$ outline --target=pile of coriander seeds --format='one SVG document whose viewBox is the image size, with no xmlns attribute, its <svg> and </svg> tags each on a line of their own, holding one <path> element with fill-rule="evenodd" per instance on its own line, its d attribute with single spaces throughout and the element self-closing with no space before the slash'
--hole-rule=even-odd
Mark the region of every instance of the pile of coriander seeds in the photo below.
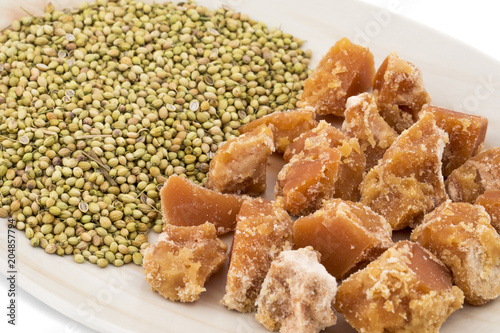
<svg viewBox="0 0 500 333">
<path fill-rule="evenodd" d="M 302 41 L 277 29 L 272 29 L 228 8 L 208 9 L 192 2 L 156 4 L 127 0 L 109 1 L 99 0 L 93 4 L 82 3 L 79 9 L 58 11 L 48 4 L 42 17 L 29 15 L 12 23 L 0 36 L 0 217 L 12 217 L 34 246 L 59 255 L 73 255 L 76 262 L 92 262 L 103 268 L 110 264 L 118 266 L 131 262 L 142 264 L 142 251 L 148 246 L 146 234 L 151 227 L 156 233 L 162 230 L 159 189 L 169 175 L 183 175 L 195 183 L 204 183 L 211 158 L 220 144 L 238 135 L 238 126 L 272 112 L 294 108 L 308 74 L 310 51 L 301 50 Z"/>
</svg>

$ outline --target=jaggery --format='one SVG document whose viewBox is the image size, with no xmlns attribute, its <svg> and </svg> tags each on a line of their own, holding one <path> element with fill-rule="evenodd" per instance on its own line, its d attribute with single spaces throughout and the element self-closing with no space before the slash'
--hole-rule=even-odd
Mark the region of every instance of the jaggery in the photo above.
<svg viewBox="0 0 500 333">
<path fill-rule="evenodd" d="M 375 259 L 393 244 L 391 239 L 392 231 L 391 227 L 381 215 L 375 213 L 369 208 L 358 203 L 337 199 L 333 199 L 324 202 L 323 208 L 310 215 L 297 219 L 293 226 L 295 248 L 311 246 L 321 254 L 321 262 L 332 275 L 339 279 L 344 278 Z"/>
<path fill-rule="evenodd" d="M 387 56 L 375 75 L 373 86 L 374 95 L 381 115 L 389 125 L 399 133 L 408 128 L 417 121 L 419 112 L 424 105 L 430 103 L 431 99 L 425 88 L 421 72 L 416 66 L 409 62 L 400 58 L 395 51 Z"/>
<path fill-rule="evenodd" d="M 333 46 L 321 60 L 313 73 L 304 83 L 304 88 L 301 99 L 298 105 L 302 107 L 309 106 L 313 107 L 317 115 L 321 115 L 332 114 L 338 116 L 344 116 L 345 104 L 348 97 L 356 95 L 367 90 L 371 87 L 375 72 L 374 61 L 372 53 L 366 48 L 352 43 L 346 38 L 342 38 Z"/>
<path fill-rule="evenodd" d="M 447 199 L 443 181 L 441 160 L 442 152 L 447 141 L 447 134 L 436 125 L 432 113 L 426 113 L 411 127 L 402 133 L 385 153 L 380 163 L 368 172 L 361 185 L 361 202 L 386 218 L 395 231 L 409 226 L 413 227 L 421 221 L 426 213 L 431 211 Z"/>
<path fill-rule="evenodd" d="M 369 93 L 364 93 L 359 95 L 350 97 L 347 101 L 344 121 L 342 125 L 342 130 L 348 138 L 357 138 L 366 160 L 365 170 L 367 171 L 377 164 L 385 152 L 394 142 L 398 135 L 380 115 L 373 94 Z"/>
<path fill-rule="evenodd" d="M 444 203 L 426 216 L 422 224 L 411 233 L 411 240 L 417 242 L 435 255 L 452 271 L 455 284 L 464 292 L 466 301 L 474 305 L 479 305 L 489 302 L 500 295 L 500 237 L 490 223 L 490 218 L 483 206 L 466 203 L 454 203 L 450 201 Z"/>
<path fill-rule="evenodd" d="M 477 198 L 475 204 L 478 204 L 484 207 L 486 211 L 490 216 L 491 220 L 491 225 L 496 229 L 499 234 L 500 232 L 500 190 L 487 190 Z"/>
<path fill-rule="evenodd" d="M 335 183 L 338 177 L 339 166 L 341 158 L 341 154 L 338 149 L 326 147 L 317 147 L 315 148 L 298 154 L 293 156 L 289 163 L 286 164 L 279 173 L 277 182 L 275 188 L 275 197 L 283 196 L 286 209 L 291 215 L 306 215 L 316 210 L 321 207 L 323 200 L 332 198 L 335 191 Z"/>
<path fill-rule="evenodd" d="M 433 106 L 425 105 L 420 112 L 429 112 L 433 113 L 437 126 L 441 128 L 447 132 L 449 137 L 449 142 L 445 147 L 442 160 L 443 164 L 443 177 L 448 177 L 453 170 L 459 167 L 477 153 L 479 146 L 484 142 L 488 124 L 487 118 L 480 116 L 471 115 L 442 108 Z"/>
<path fill-rule="evenodd" d="M 474 203 L 479 196 L 487 190 L 500 189 L 500 147 L 496 147 L 481 152 L 468 160 L 461 166 L 453 171 L 446 180 L 446 188 L 449 196 L 452 201 Z"/>
<path fill-rule="evenodd" d="M 170 225 L 166 225 L 164 230 L 160 235 L 156 243 L 150 245 L 145 252 L 143 266 L 146 279 L 151 285 L 152 289 L 156 291 L 164 297 L 172 301 L 191 302 L 196 301 L 205 290 L 204 286 L 206 281 L 223 266 L 227 258 L 227 245 L 217 237 L 214 225 L 209 222 L 198 226 L 186 227 Z"/>
<path fill-rule="evenodd" d="M 259 296 L 256 303 L 257 307 L 256 319 L 270 331 L 279 331 L 283 333 L 316 333 L 336 323 L 336 317 L 334 313 L 334 306 L 337 287 L 337 282 L 318 261 L 320 255 L 309 246 L 298 250 L 284 251 L 272 262 L 271 267 L 265 279 Z"/>
<path fill-rule="evenodd" d="M 254 195 L 258 195 L 264 192 L 266 188 L 266 166 L 269 155 L 274 151 L 273 134 L 272 129 L 266 126 L 260 126 L 252 131 L 230 140 L 218 148 L 210 164 L 205 186 L 209 189 L 217 191 L 221 193 L 230 193 Z"/>
<path fill-rule="evenodd" d="M 236 225 L 236 216 L 245 197 L 231 194 L 222 194 L 207 189 L 193 183 L 187 179 L 176 175 L 172 175 L 166 181 L 160 192 L 162 217 L 164 225 L 170 224 L 180 226 L 194 226 L 209 222 L 215 225 L 218 235 L 233 231 Z"/>
<path fill-rule="evenodd" d="M 302 109 L 297 110 L 290 110 L 282 112 L 276 112 L 253 121 L 244 125 L 239 128 L 239 133 L 245 133 L 253 131 L 256 128 L 263 125 L 269 126 L 271 123 L 272 126 L 274 141 L 276 152 L 283 153 L 289 144 L 297 137 L 301 134 L 317 126 L 314 113 L 312 110 Z"/>
<path fill-rule="evenodd" d="M 226 307 L 242 312 L 250 312 L 256 309 L 255 302 L 259 294 L 264 280 L 272 262 L 282 250 L 289 250 L 293 248 L 292 220 L 283 207 L 284 203 L 282 198 L 278 198 L 273 202 L 258 198 L 244 201 L 237 217 L 237 223 L 234 235 L 229 268 L 224 296 L 222 302 Z"/>
<path fill-rule="evenodd" d="M 343 314 L 347 322 L 359 332 L 381 333 L 386 332 L 404 332 L 437 333 L 444 322 L 453 312 L 462 306 L 464 297 L 462 291 L 452 284 L 452 279 L 449 271 L 435 256 L 417 244 L 407 241 L 400 241 L 361 271 L 356 272 L 343 282 L 337 290 L 336 303 L 336 309 Z"/>
</svg>

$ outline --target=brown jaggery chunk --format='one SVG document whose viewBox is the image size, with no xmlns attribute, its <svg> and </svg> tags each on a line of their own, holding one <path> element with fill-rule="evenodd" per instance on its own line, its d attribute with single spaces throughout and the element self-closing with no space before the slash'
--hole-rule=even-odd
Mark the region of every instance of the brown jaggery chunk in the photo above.
<svg viewBox="0 0 500 333">
<path fill-rule="evenodd" d="M 430 103 L 431 99 L 424 86 L 422 75 L 419 69 L 411 63 L 400 58 L 394 51 L 384 61 L 376 72 L 373 85 L 374 95 L 381 115 L 389 125 L 399 133 L 408 128 L 418 119 L 418 114 L 424 105 Z"/>
<path fill-rule="evenodd" d="M 273 134 L 271 129 L 266 126 L 261 126 L 252 131 L 230 140 L 218 148 L 210 164 L 205 186 L 209 189 L 223 193 L 242 193 L 252 195 L 258 195 L 264 192 L 266 188 L 266 166 L 269 155 L 274 151 Z"/>
<path fill-rule="evenodd" d="M 346 38 L 342 38 L 334 46 L 330 48 L 327 54 L 323 57 L 313 73 L 304 83 L 304 88 L 301 99 L 299 103 L 302 107 L 309 106 L 313 107 L 317 115 L 321 115 L 332 114 L 338 116 L 344 116 L 345 105 L 347 98 L 365 91 L 371 87 L 375 72 L 374 61 L 372 53 L 366 48 L 352 43 Z"/>
<path fill-rule="evenodd" d="M 272 262 L 271 267 L 265 279 L 259 296 L 256 303 L 257 307 L 256 319 L 270 331 L 279 331 L 283 333 L 316 333 L 336 323 L 336 317 L 334 313 L 334 307 L 337 285 L 336 281 L 319 262 L 319 254 L 310 247 L 300 249 L 281 252 L 277 258 Z"/>
<path fill-rule="evenodd" d="M 436 125 L 432 113 L 425 113 L 414 125 L 400 135 L 384 155 L 379 164 L 370 170 L 361 184 L 361 202 L 386 218 L 394 230 L 402 229 L 408 226 L 412 227 L 418 224 L 426 213 L 431 211 L 447 199 L 441 170 L 442 166 L 441 161 L 442 152 L 447 141 L 447 134 Z"/>
<path fill-rule="evenodd" d="M 244 125 L 239 128 L 239 133 L 245 133 L 253 131 L 256 128 L 263 125 L 267 126 L 272 125 L 275 149 L 279 153 L 283 153 L 289 144 L 297 137 L 303 133 L 317 126 L 314 112 L 304 109 L 300 109 L 298 110 L 290 110 L 282 112 L 276 112 L 253 121 Z"/>
<path fill-rule="evenodd" d="M 318 147 L 293 156 L 289 163 L 286 164 L 279 173 L 277 182 L 275 188 L 275 197 L 283 196 L 286 208 L 289 213 L 293 215 L 305 215 L 314 211 L 321 207 L 323 200 L 332 198 L 335 191 L 335 183 L 337 179 L 341 157 L 341 152 L 337 149 L 327 147 L 321 148 Z"/>
<path fill-rule="evenodd" d="M 293 245 L 292 226 L 292 220 L 283 207 L 283 198 L 277 198 L 273 203 L 259 198 L 252 200 L 246 200 L 243 204 L 237 217 L 237 223 L 234 236 L 225 292 L 222 303 L 229 308 L 242 312 L 250 312 L 256 309 L 255 302 L 260 292 L 263 282 L 272 262 L 282 250 L 291 250 Z"/>
<path fill-rule="evenodd" d="M 214 225 L 210 223 L 205 223 L 199 226 L 185 227 L 166 225 L 157 242 L 151 245 L 146 249 L 143 264 L 144 272 L 146 279 L 151 285 L 152 289 L 156 291 L 164 297 L 172 301 L 191 302 L 196 301 L 205 290 L 204 286 L 209 277 L 220 269 L 224 264 L 227 258 L 227 245 L 217 237 Z"/>
<path fill-rule="evenodd" d="M 371 93 L 364 93 L 359 95 L 350 97 L 346 104 L 345 119 L 342 125 L 342 130 L 348 138 L 357 138 L 366 160 L 365 171 L 369 170 L 376 165 L 386 151 L 396 139 L 398 135 L 380 115 L 374 97 Z"/>
<path fill-rule="evenodd" d="M 433 113 L 437 126 L 441 128 L 447 132 L 449 137 L 449 142 L 446 146 L 443 153 L 443 176 L 448 177 L 454 169 L 458 168 L 470 158 L 476 154 L 480 145 L 484 142 L 488 124 L 488 120 L 484 117 L 467 114 L 433 106 L 425 105 L 420 112 L 429 112 Z"/>
<path fill-rule="evenodd" d="M 391 227 L 382 216 L 375 213 L 369 208 L 358 203 L 337 199 L 333 199 L 324 202 L 323 208 L 310 215 L 297 219 L 293 227 L 295 248 L 311 246 L 321 254 L 321 262 L 326 268 L 329 273 L 339 279 L 345 278 L 351 273 L 363 267 L 371 261 L 375 259 L 393 244 L 391 239 L 392 231 Z"/>
<path fill-rule="evenodd" d="M 343 132 L 327 123 L 326 121 L 321 120 L 317 127 L 303 134 L 294 140 L 286 150 L 283 156 L 287 162 L 296 154 L 320 147 L 324 147 L 337 148 L 341 153 L 341 161 L 337 178 L 335 185 L 335 191 L 332 197 L 337 197 L 345 200 L 358 201 L 359 195 L 359 186 L 364 176 L 365 162 L 365 157 L 356 138 L 347 138 Z"/>
<path fill-rule="evenodd" d="M 449 201 L 444 203 L 426 216 L 422 224 L 412 232 L 411 240 L 417 242 L 435 255 L 452 271 L 455 284 L 464 292 L 466 301 L 474 305 L 479 305 L 489 302 L 500 295 L 500 237 L 490 223 L 490 218 L 483 206 L 466 203 L 454 203 Z"/>
<path fill-rule="evenodd" d="M 437 333 L 444 322 L 455 310 L 461 308 L 464 297 L 462 291 L 452 284 L 452 278 L 446 267 L 432 254 L 417 244 L 401 240 L 362 270 L 355 273 L 345 280 L 337 290 L 336 309 L 343 314 L 348 323 L 359 332 L 381 333 L 386 332 L 404 332 Z"/>
<path fill-rule="evenodd" d="M 484 207 L 486 211 L 490 216 L 491 220 L 491 225 L 496 229 L 499 234 L 500 232 L 500 190 L 487 190 L 481 195 L 477 198 L 475 203 Z"/>
<path fill-rule="evenodd" d="M 500 189 L 500 146 L 483 151 L 475 156 L 466 161 L 463 165 L 453 171 L 446 180 L 446 188 L 449 196 L 452 201 L 474 203 L 479 196 L 487 190 Z"/>
</svg>

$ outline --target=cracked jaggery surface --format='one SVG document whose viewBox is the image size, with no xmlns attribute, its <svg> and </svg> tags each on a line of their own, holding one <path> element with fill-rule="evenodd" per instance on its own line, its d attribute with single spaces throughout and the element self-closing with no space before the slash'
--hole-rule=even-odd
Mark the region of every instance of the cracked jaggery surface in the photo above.
<svg viewBox="0 0 500 333">
<path fill-rule="evenodd" d="M 496 229 L 499 234 L 500 232 L 500 189 L 498 190 L 488 190 L 486 191 L 478 197 L 475 203 L 480 205 L 484 207 L 486 211 L 490 216 L 491 220 L 491 225 Z"/>
</svg>

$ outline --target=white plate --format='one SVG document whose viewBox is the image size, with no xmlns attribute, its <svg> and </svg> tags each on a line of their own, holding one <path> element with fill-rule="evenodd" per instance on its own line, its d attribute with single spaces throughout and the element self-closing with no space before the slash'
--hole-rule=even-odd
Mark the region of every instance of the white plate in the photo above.
<svg viewBox="0 0 500 333">
<path fill-rule="evenodd" d="M 301 0 L 251 0 L 225 0 L 226 4 L 272 26 L 279 26 L 284 30 L 308 41 L 305 46 L 313 50 L 313 66 L 335 41 L 345 36 L 353 41 L 369 46 L 375 57 L 377 67 L 390 51 L 396 51 L 404 58 L 413 62 L 422 70 L 427 89 L 433 97 L 433 104 L 489 117 L 489 129 L 486 142 L 490 146 L 500 143 L 500 115 L 497 110 L 500 104 L 500 63 L 455 40 L 382 9 L 358 1 L 326 0 L 317 0 L 307 5 Z M 242 314 L 227 310 L 219 302 L 224 293 L 225 271 L 218 273 L 206 286 L 208 291 L 195 304 L 180 304 L 167 301 L 152 291 L 144 279 L 141 268 L 133 265 L 120 268 L 112 267 L 102 269 L 90 264 L 77 265 L 70 257 L 47 256 L 40 248 L 33 249 L 22 232 L 16 232 L 18 283 L 26 291 L 67 316 L 90 327 L 103 332 L 266 332 L 264 328 L 255 321 L 252 314 Z M 500 325 L 500 299 L 481 307 L 466 306 L 452 315 L 442 328 L 441 333 L 480 331 L 498 332 Z M 18 1 L 0 0 L 2 11 L 0 19 L 0 27 L 8 25 L 13 18 L 25 15 L 18 8 L 18 4 L 37 15 L 45 0 L 32 0 Z M 0 224 L 0 266 L 6 275 L 6 221 L 2 220 Z M 338 324 L 324 332 L 354 332 L 342 319 Z M 273 187 L 273 177 L 280 164 L 273 161 L 268 184 Z M 52 1 L 60 8 L 80 1 Z M 222 2 L 215 0 L 198 2 L 213 8 Z"/>
</svg>

